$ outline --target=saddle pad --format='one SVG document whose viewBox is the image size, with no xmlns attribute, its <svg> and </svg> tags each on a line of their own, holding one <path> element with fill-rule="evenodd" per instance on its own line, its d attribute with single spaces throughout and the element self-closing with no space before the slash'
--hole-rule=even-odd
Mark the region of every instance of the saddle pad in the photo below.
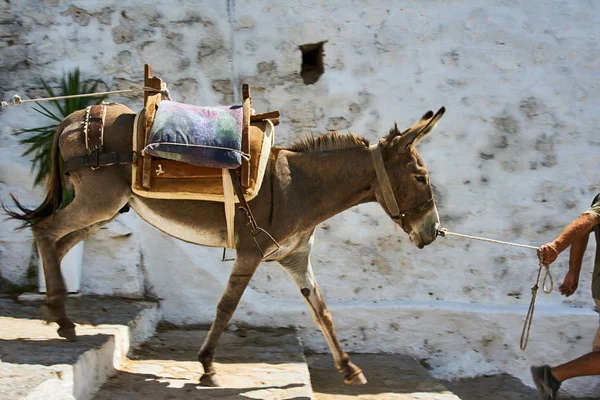
<svg viewBox="0 0 600 400">
<path fill-rule="evenodd" d="M 243 114 L 243 106 L 229 106 L 199 107 L 167 100 L 163 100 L 158 108 L 149 136 L 148 143 L 143 151 L 153 156 L 211 168 L 236 168 L 240 166 L 243 154 L 241 150 Z"/>
</svg>

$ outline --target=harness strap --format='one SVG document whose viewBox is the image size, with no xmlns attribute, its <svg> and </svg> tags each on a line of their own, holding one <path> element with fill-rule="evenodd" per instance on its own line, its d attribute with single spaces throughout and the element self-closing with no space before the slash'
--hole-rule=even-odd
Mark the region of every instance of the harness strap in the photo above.
<svg viewBox="0 0 600 400">
<path fill-rule="evenodd" d="M 247 214 L 249 222 L 248 224 L 252 233 L 254 233 L 258 227 L 255 219 L 245 198 L 243 194 L 241 186 L 239 180 L 240 180 L 238 172 L 236 169 L 229 169 L 229 171 L 234 189 L 239 200 L 240 206 Z"/>
<path fill-rule="evenodd" d="M 280 246 L 274 238 L 265 230 L 258 226 L 249 206 L 243 194 L 240 182 L 240 178 L 238 173 L 238 169 L 229 169 L 229 171 L 234 189 L 239 200 L 240 207 L 246 212 L 249 222 L 248 224 L 255 244 L 261 253 L 263 258 L 267 258 L 278 250 L 279 250 Z M 257 235 L 264 234 L 275 246 L 274 250 L 267 254 L 263 250 L 258 242 Z M 223 257 L 225 260 L 225 252 Z"/>
<path fill-rule="evenodd" d="M 89 154 L 64 161 L 63 166 L 63 171 L 66 175 L 71 171 L 85 167 L 91 167 L 93 170 L 103 166 L 108 166 L 116 164 L 134 164 L 137 160 L 137 153 L 132 151 L 130 152 L 119 152 L 103 153 L 96 149 Z"/>
<path fill-rule="evenodd" d="M 374 144 L 369 147 L 372 159 L 380 186 L 381 192 L 384 198 L 388 211 L 392 217 L 397 217 L 400 213 L 398 205 L 395 198 L 387 172 L 386 172 L 382 154 L 378 144 Z"/>
<path fill-rule="evenodd" d="M 86 148 L 89 154 L 90 153 L 97 149 L 102 149 L 103 143 L 103 139 L 104 121 L 106 113 L 106 104 L 99 104 L 97 105 L 93 105 L 86 108 L 86 116 L 84 124 L 84 131 L 86 143 Z"/>
</svg>

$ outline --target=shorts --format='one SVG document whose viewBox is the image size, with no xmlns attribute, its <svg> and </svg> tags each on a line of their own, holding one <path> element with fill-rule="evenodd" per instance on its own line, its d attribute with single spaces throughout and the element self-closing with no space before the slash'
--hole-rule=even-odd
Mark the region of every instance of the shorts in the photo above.
<svg viewBox="0 0 600 400">
<path fill-rule="evenodd" d="M 599 328 L 593 341 L 593 349 L 591 350 L 595 351 L 593 352 L 600 351 L 600 328 Z M 600 299 L 594 299 L 598 311 L 600 314 Z"/>
</svg>

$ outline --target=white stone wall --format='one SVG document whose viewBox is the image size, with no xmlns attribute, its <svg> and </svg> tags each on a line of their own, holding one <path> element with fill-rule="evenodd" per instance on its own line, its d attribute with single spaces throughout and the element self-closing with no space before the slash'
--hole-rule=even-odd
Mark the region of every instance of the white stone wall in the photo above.
<svg viewBox="0 0 600 400">
<path fill-rule="evenodd" d="M 236 101 L 239 84 L 250 83 L 256 111 L 281 110 L 282 118 L 276 133 L 277 145 L 285 146 L 302 133 L 320 134 L 328 129 L 351 130 L 375 141 L 396 121 L 404 128 L 428 110 L 446 106 L 447 112 L 435 132 L 418 147 L 428 166 L 436 191 L 442 223 L 449 230 L 539 246 L 557 235 L 563 226 L 585 209 L 599 188 L 598 141 L 600 57 L 598 49 L 600 8 L 597 2 L 437 1 L 305 1 L 299 2 L 231 1 L 232 7 L 208 1 L 130 2 L 81 0 L 74 5 L 55 0 L 0 2 L 0 98 L 8 101 L 15 92 L 27 97 L 42 95 L 38 76 L 55 83 L 63 71 L 79 66 L 87 77 L 102 77 L 111 89 L 140 87 L 145 61 L 169 84 L 173 99 L 203 106 Z M 318 227 L 312 264 L 347 350 L 405 352 L 427 360 L 437 375 L 450 377 L 504 371 L 519 377 L 529 384 L 528 366 L 533 363 L 562 361 L 588 351 L 598 322 L 589 293 L 593 245 L 591 241 L 578 292 L 566 300 L 556 292 L 539 296 L 530 349 L 519 354 L 518 339 L 537 269 L 534 251 L 442 237 L 424 250 L 415 249 L 375 203 L 351 209 Z M 210 323 L 231 265 L 220 261 L 221 251 L 176 241 L 130 214 L 121 217 L 86 243 L 83 292 L 134 296 L 151 295 L 161 298 L 165 319 L 176 324 Z M 303 325 L 305 342 L 317 350 L 325 346 L 294 286 L 276 264 L 264 264 L 253 279 L 233 320 L 256 325 Z M 11 192 L 32 207 L 44 197 L 40 189 L 32 190 L 28 163 L 11 132 L 43 122 L 27 105 L 0 110 L 0 198 L 6 202 Z M 17 283 L 23 280 L 30 259 L 31 235 L 27 230 L 14 232 L 15 223 L 6 221 L 0 230 L 1 278 Z M 301 55 L 298 45 L 325 41 L 325 73 L 314 85 L 304 85 L 300 77 Z M 562 281 L 568 258 L 565 253 L 552 267 L 556 285 Z M 142 107 L 139 95 L 110 98 L 136 109 Z M 575 392 L 582 385 L 575 381 L 566 388 Z M 166 256 L 160 246 L 174 249 Z"/>
</svg>

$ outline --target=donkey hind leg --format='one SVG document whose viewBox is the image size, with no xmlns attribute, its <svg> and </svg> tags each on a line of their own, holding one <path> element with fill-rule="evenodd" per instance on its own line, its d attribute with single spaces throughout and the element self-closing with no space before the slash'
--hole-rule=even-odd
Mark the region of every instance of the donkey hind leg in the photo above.
<svg viewBox="0 0 600 400">
<path fill-rule="evenodd" d="M 116 218 L 121 207 L 126 204 L 127 199 L 114 199 L 102 198 L 93 202 L 82 195 L 78 195 L 70 205 L 56 214 L 45 218 L 37 222 L 33 227 L 33 232 L 43 263 L 46 282 L 46 304 L 41 307 L 42 315 L 47 322 L 56 322 L 59 326 L 58 335 L 72 341 L 76 339 L 74 325 L 66 315 L 65 306 L 66 294 L 66 287 L 60 269 L 60 262 L 67 251 L 77 243 L 89 236 L 102 226 Z"/>
<path fill-rule="evenodd" d="M 57 244 L 57 252 L 58 258 L 62 260 L 63 257 L 78 243 L 86 239 L 96 232 L 102 227 L 107 224 L 115 220 L 120 214 L 115 214 L 114 216 L 106 220 L 101 221 L 82 229 L 78 230 L 66 235 L 59 240 Z"/>
<path fill-rule="evenodd" d="M 49 302 L 41 306 L 41 313 L 44 320 L 48 322 L 56 322 L 59 324 L 58 335 L 72 341 L 76 341 L 76 336 L 73 324 L 63 319 L 66 318 L 64 306 Z M 114 217 L 68 234 L 59 240 L 56 246 L 57 259 L 62 260 L 66 253 L 78 243 L 84 240 L 100 229 L 104 225 L 114 220 L 120 214 L 116 214 Z M 61 273 L 60 279 L 64 281 Z"/>
<path fill-rule="evenodd" d="M 342 348 L 341 344 L 336 335 L 332 317 L 319 290 L 312 268 L 310 261 L 310 250 L 299 250 L 280 261 L 281 265 L 291 277 L 293 281 L 300 291 L 311 310 L 316 323 L 322 332 L 327 342 L 333 357 L 335 365 L 339 372 L 344 374 L 344 383 L 350 385 L 360 385 L 368 383 L 360 368 L 352 363 L 348 355 Z"/>
<path fill-rule="evenodd" d="M 204 386 L 219 386 L 216 376 L 216 371 L 213 364 L 213 360 L 215 353 L 218 341 L 228 321 L 230 320 L 238 305 L 242 295 L 261 261 L 261 257 L 251 256 L 245 257 L 238 252 L 228 282 L 227 286 L 217 306 L 215 319 L 198 353 L 198 361 L 203 365 L 204 373 L 200 379 L 200 384 Z"/>
</svg>

